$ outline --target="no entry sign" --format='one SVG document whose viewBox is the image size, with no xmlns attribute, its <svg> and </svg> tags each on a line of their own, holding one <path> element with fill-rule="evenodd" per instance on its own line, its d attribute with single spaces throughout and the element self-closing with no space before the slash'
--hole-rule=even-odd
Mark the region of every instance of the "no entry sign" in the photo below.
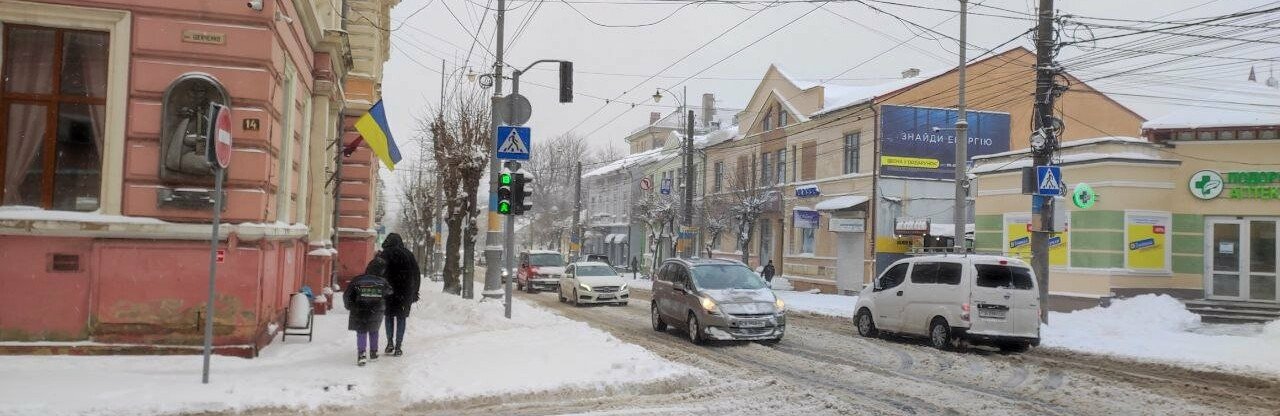
<svg viewBox="0 0 1280 416">
<path fill-rule="evenodd" d="M 223 169 L 228 168 L 232 150 L 231 113 L 230 108 L 219 104 L 211 104 L 209 116 L 210 124 L 208 135 L 209 141 L 208 146 L 210 163 Z"/>
</svg>

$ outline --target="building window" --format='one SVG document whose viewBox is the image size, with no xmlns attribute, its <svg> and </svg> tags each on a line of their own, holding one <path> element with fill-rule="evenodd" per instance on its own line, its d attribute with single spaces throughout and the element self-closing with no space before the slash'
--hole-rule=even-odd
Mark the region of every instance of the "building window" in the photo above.
<svg viewBox="0 0 1280 416">
<path fill-rule="evenodd" d="M 1256 132 L 1252 130 L 1243 130 L 1238 132 L 1238 139 L 1243 140 L 1252 140 L 1256 139 Z"/>
<path fill-rule="evenodd" d="M 813 141 L 804 143 L 801 147 L 801 160 L 803 164 L 801 168 L 799 180 L 814 180 L 816 176 L 817 147 L 817 143 Z"/>
<path fill-rule="evenodd" d="M 60 210 L 91 211 L 99 209 L 104 134 L 109 38 L 109 33 L 13 25 L 6 25 L 3 32 L 3 84 L 0 90 L 0 164 L 0 205 L 25 205 Z"/>
<path fill-rule="evenodd" d="M 801 242 L 800 247 L 800 254 L 814 254 L 815 238 L 815 228 L 800 228 L 800 235 Z"/>
<path fill-rule="evenodd" d="M 713 187 L 715 192 L 720 192 L 723 188 L 723 167 L 723 161 L 715 161 L 713 170 L 714 180 L 714 185 Z"/>
<path fill-rule="evenodd" d="M 854 132 L 848 133 L 844 136 L 843 153 L 844 157 L 843 168 L 843 174 L 857 173 L 859 168 L 860 132 Z"/>
<path fill-rule="evenodd" d="M 792 164 L 790 177 L 795 181 L 798 177 L 798 169 L 800 162 L 799 154 L 797 151 L 797 146 L 793 145 L 790 152 L 796 160 Z"/>
<path fill-rule="evenodd" d="M 1194 132 L 1188 131 L 1177 132 L 1177 140 L 1194 140 L 1195 136 Z"/>
<path fill-rule="evenodd" d="M 788 123 L 788 113 L 779 106 L 779 127 L 785 127 Z"/>
<path fill-rule="evenodd" d="M 1277 139 L 1277 130 L 1262 130 L 1259 134 L 1259 139 L 1266 140 L 1273 140 Z"/>
<path fill-rule="evenodd" d="M 766 186 L 771 184 L 770 180 L 770 176 L 772 172 L 772 167 L 769 153 L 762 153 L 760 156 L 761 165 L 760 178 L 760 186 Z"/>
<path fill-rule="evenodd" d="M 1207 141 L 1215 140 L 1215 132 L 1211 131 L 1203 131 L 1198 133 L 1198 140 L 1202 140 Z"/>
<path fill-rule="evenodd" d="M 1218 140 L 1235 140 L 1236 138 L 1235 131 L 1231 130 L 1227 130 L 1218 132 Z"/>
<path fill-rule="evenodd" d="M 763 121 L 762 130 L 765 131 L 769 131 L 773 129 L 772 122 L 772 112 L 770 111 L 765 114 Z"/>
<path fill-rule="evenodd" d="M 786 157 L 787 153 L 786 149 L 779 149 L 776 154 L 776 181 L 780 184 L 786 183 Z"/>
</svg>

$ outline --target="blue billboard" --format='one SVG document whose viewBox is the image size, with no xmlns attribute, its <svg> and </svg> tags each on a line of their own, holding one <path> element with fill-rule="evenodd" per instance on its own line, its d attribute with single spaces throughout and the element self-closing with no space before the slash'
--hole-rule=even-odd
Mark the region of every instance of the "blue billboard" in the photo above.
<svg viewBox="0 0 1280 416">
<path fill-rule="evenodd" d="M 883 105 L 881 115 L 881 171 L 883 175 L 917 178 L 953 179 L 955 166 L 955 133 L 954 126 L 958 116 L 957 111 L 952 109 Z M 1010 150 L 1010 114 L 1002 113 L 969 111 L 966 115 L 969 124 L 967 153 L 969 157 L 1004 152 Z"/>
</svg>

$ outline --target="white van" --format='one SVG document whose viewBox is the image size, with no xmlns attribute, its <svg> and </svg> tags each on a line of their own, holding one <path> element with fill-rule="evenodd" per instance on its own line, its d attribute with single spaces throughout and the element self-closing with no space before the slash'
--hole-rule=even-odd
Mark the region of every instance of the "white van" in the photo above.
<svg viewBox="0 0 1280 416">
<path fill-rule="evenodd" d="M 959 341 L 994 345 L 1006 351 L 1022 351 L 1039 343 L 1040 305 L 1036 278 L 1028 264 L 1015 258 L 997 256 L 952 254 L 908 258 L 895 262 L 869 286 L 863 289 L 857 302 L 854 322 L 859 334 L 866 337 L 874 337 L 880 332 L 927 336 L 932 346 L 942 349 L 958 345 Z"/>
</svg>

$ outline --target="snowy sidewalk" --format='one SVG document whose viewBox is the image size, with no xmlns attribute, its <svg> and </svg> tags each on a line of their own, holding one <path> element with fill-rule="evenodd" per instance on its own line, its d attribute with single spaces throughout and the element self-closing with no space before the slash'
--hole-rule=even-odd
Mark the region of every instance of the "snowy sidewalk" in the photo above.
<svg viewBox="0 0 1280 416">
<path fill-rule="evenodd" d="M 503 319 L 501 302 L 480 302 L 439 294 L 439 283 L 426 283 L 411 318 L 403 357 L 383 357 L 364 368 L 355 367 L 355 333 L 346 330 L 347 315 L 340 307 L 330 314 L 316 317 L 315 342 L 309 343 L 291 337 L 288 343 L 276 341 L 253 360 L 216 356 L 213 361 L 210 386 L 200 385 L 201 356 L 0 356 L 0 415 L 91 414 L 145 414 L 235 410 L 271 406 L 306 409 L 322 406 L 401 406 L 417 403 L 532 391 L 564 389 L 598 389 L 652 382 L 699 373 L 697 369 L 669 362 L 638 346 L 624 343 L 611 335 L 516 300 L 512 320 Z"/>
</svg>

